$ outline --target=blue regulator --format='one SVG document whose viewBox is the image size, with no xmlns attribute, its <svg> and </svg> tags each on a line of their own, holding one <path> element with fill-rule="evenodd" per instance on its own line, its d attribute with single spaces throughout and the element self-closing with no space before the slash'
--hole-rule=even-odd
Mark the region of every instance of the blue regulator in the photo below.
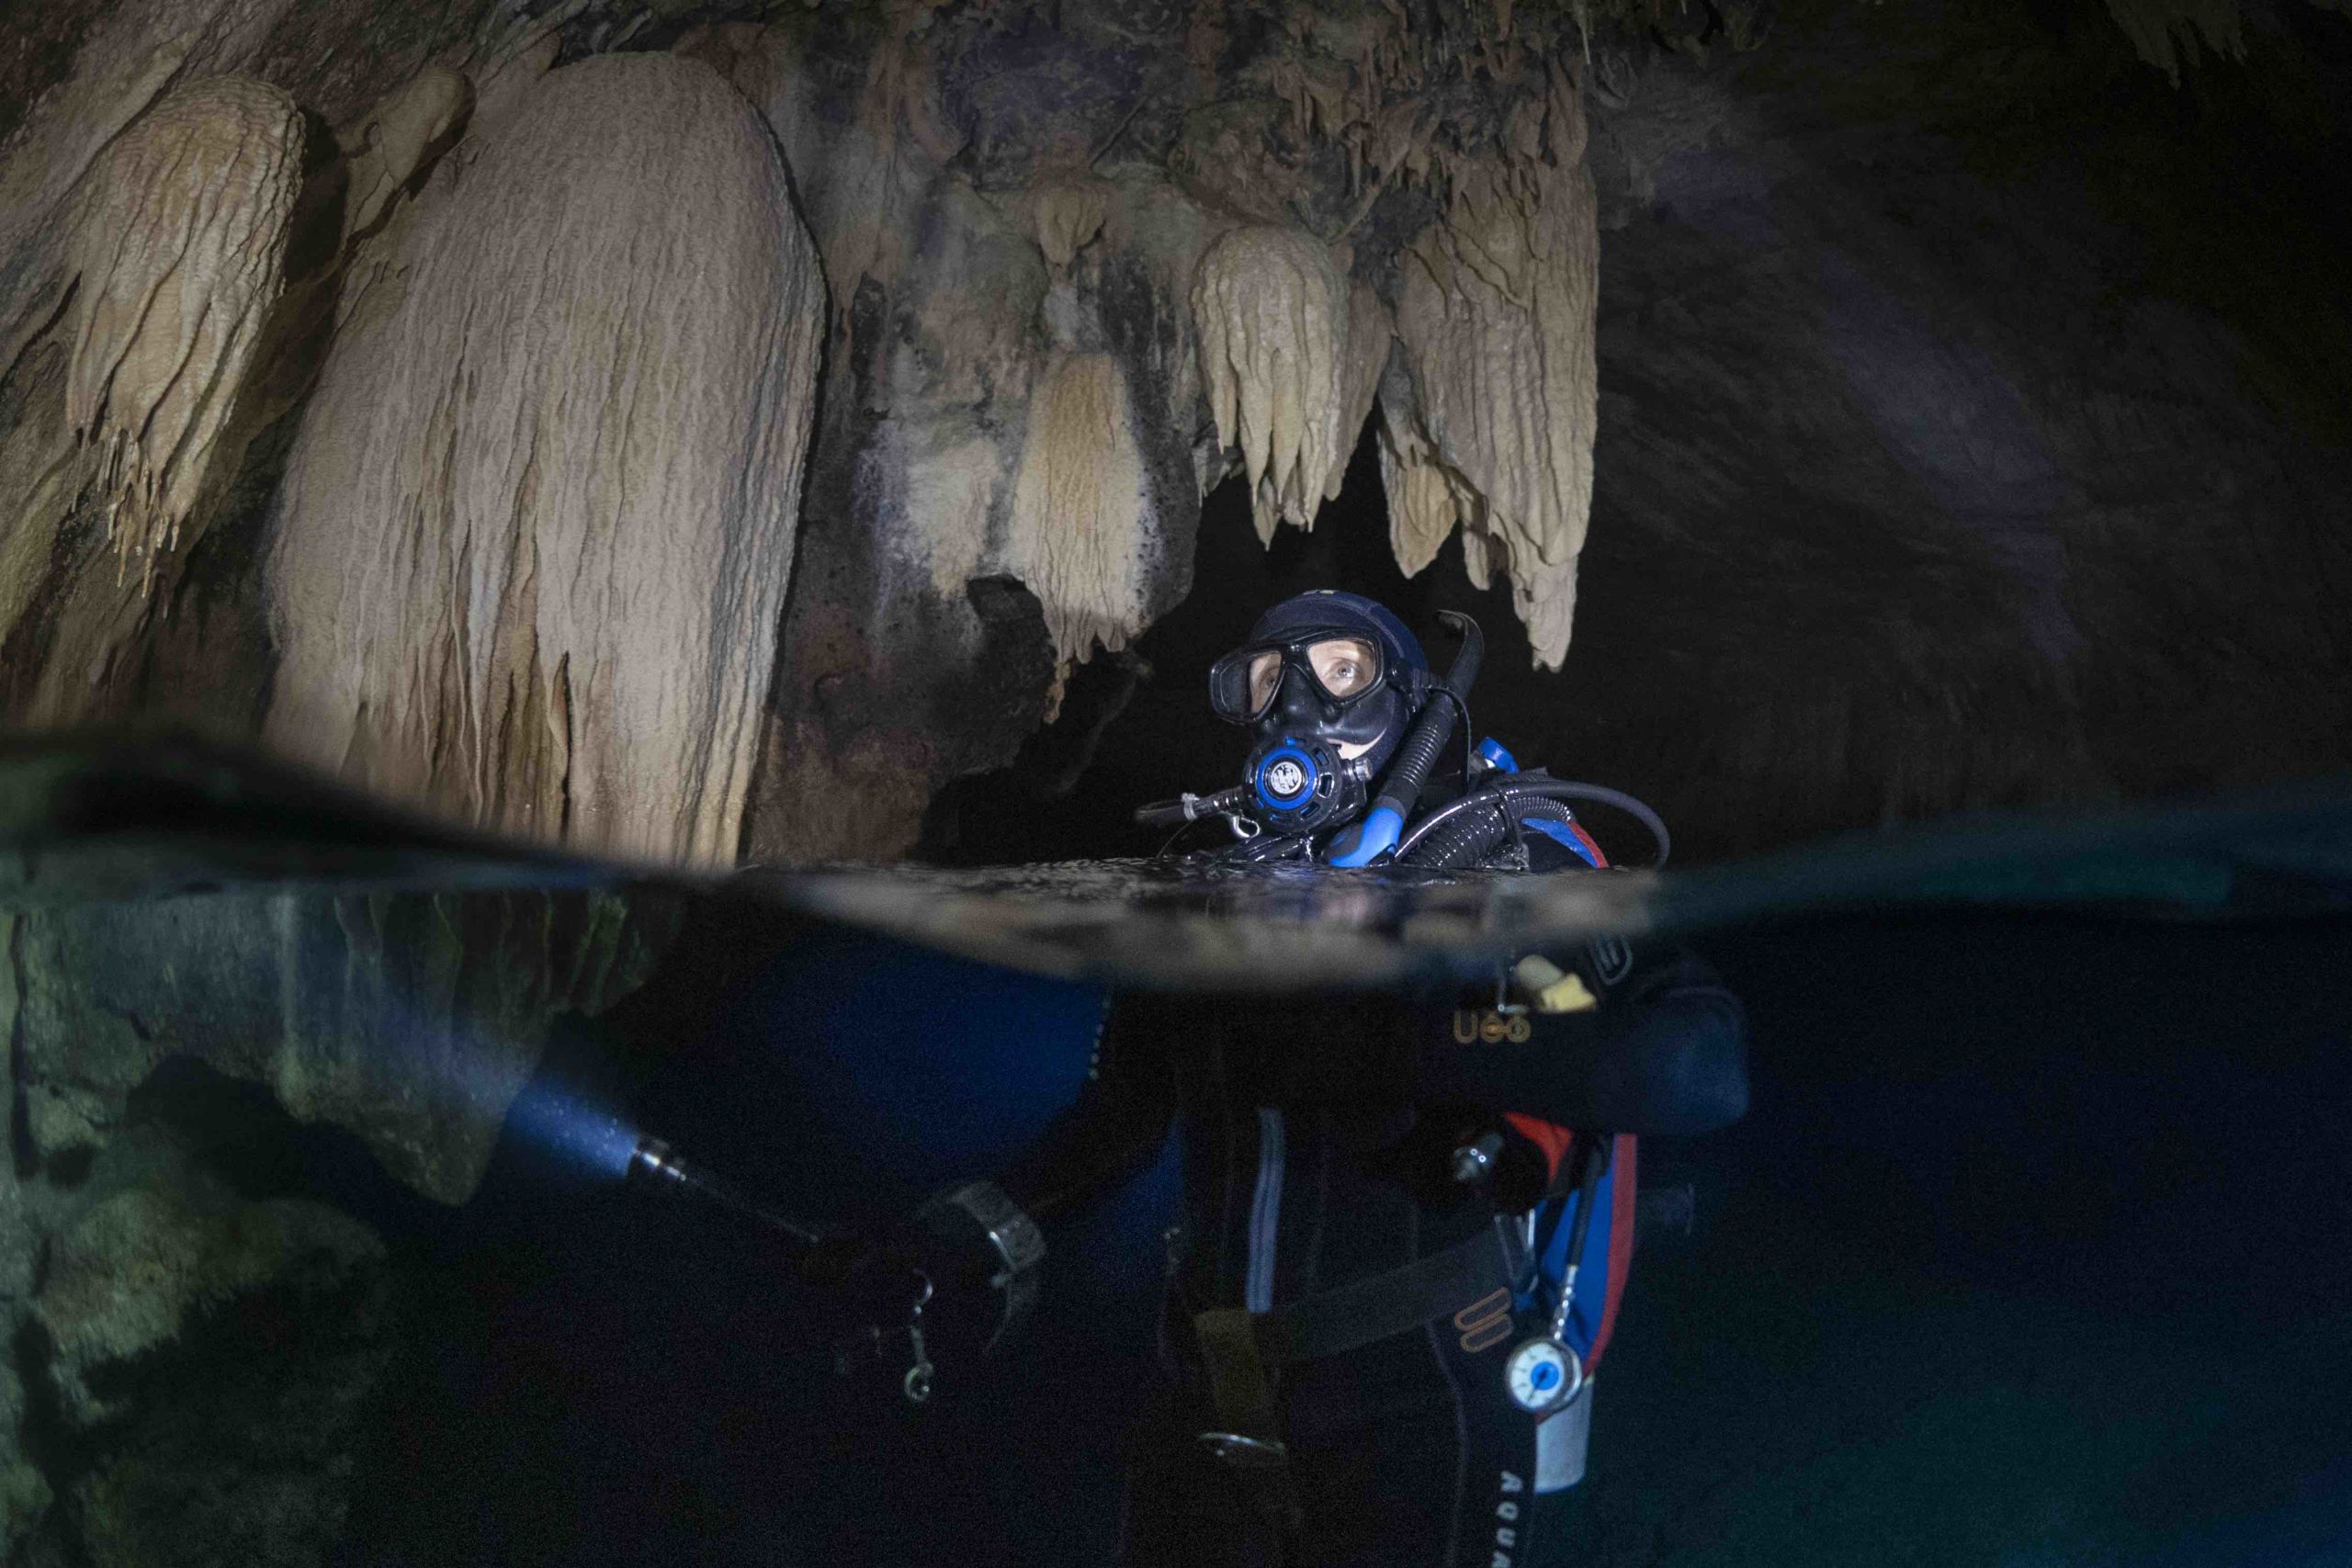
<svg viewBox="0 0 2352 1568">
<path fill-rule="evenodd" d="M 1264 742 L 1253 750 L 1244 771 L 1253 812 L 1274 833 L 1285 836 L 1306 835 L 1332 823 L 1350 818 L 1362 809 L 1369 784 L 1362 771 L 1341 761 L 1329 744 L 1284 735 Z"/>
</svg>

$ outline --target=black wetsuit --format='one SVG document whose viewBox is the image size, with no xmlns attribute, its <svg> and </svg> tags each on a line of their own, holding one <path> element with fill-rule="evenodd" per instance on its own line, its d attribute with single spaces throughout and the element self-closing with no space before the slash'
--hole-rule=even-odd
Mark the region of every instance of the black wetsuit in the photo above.
<svg viewBox="0 0 2352 1568">
<path fill-rule="evenodd" d="M 1182 1143 L 1186 1216 L 1170 1239 L 1164 1347 L 1169 1382 L 1132 1455 L 1123 1561 L 1134 1567 L 1254 1563 L 1516 1568 L 1557 1561 L 1562 1545 L 1533 1495 L 1535 1420 L 1508 1400 L 1501 1363 L 1526 1324 L 1499 1337 L 1465 1335 L 1443 1314 L 1338 1354 L 1282 1364 L 1268 1378 L 1288 1460 L 1271 1501 L 1266 1477 L 1221 1461 L 1198 1436 L 1233 1424 L 1213 1390 L 1194 1325 L 1210 1308 L 1278 1309 L 1495 1236 L 1498 1213 L 1523 1210 L 1548 1179 L 1541 1159 L 1515 1134 L 1495 1179 L 1469 1186 L 1453 1179 L 1449 1156 L 1463 1141 L 1518 1112 L 1568 1128 L 1663 1134 L 1709 1131 L 1745 1110 L 1742 1010 L 1705 966 L 1686 953 L 1551 955 L 1582 976 L 1600 1005 L 1584 1011 L 1532 1018 L 1525 1041 L 1458 1041 L 1456 997 L 1332 996 L 1263 1000 L 1134 997 L 1112 1008 L 1082 1095 L 1001 1179 L 1016 1200 L 1046 1223 L 1151 1156 L 1175 1122 Z"/>
</svg>

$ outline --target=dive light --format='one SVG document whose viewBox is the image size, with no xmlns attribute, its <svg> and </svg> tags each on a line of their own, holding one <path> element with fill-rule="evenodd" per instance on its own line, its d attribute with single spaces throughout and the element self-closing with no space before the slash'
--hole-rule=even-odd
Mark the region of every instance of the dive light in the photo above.
<svg viewBox="0 0 2352 1568">
<path fill-rule="evenodd" d="M 784 1235 L 803 1247 L 814 1247 L 827 1238 L 824 1232 L 793 1220 L 755 1201 L 707 1168 L 682 1158 L 671 1145 L 657 1137 L 644 1136 L 638 1141 L 628 1164 L 628 1176 L 689 1191 L 721 1209 Z"/>
<path fill-rule="evenodd" d="M 720 1210 L 782 1235 L 808 1254 L 845 1236 L 797 1221 L 758 1201 L 706 1168 L 684 1158 L 668 1143 L 650 1135 L 639 1138 L 628 1164 L 626 1177 L 691 1194 Z M 990 1182 L 971 1182 L 927 1206 L 922 1214 L 949 1208 L 978 1227 L 1001 1260 L 1002 1268 L 990 1282 L 1005 1299 L 1007 1320 L 1035 1293 L 1035 1265 L 1044 1255 L 1045 1244 L 1034 1223 Z M 909 1364 L 900 1381 L 906 1400 L 922 1404 L 932 1394 L 936 1371 L 927 1351 L 923 1312 L 933 1297 L 933 1281 L 917 1266 L 906 1270 L 915 1288 L 902 1325 L 868 1327 L 865 1337 L 875 1356 L 887 1356 L 885 1343 L 904 1333 Z"/>
</svg>

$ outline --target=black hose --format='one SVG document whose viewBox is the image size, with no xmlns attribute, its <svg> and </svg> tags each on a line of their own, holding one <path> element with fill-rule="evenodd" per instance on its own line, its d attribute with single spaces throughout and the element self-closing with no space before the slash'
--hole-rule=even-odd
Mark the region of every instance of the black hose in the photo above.
<svg viewBox="0 0 2352 1568">
<path fill-rule="evenodd" d="M 1591 1139 L 1589 1147 L 1580 1153 L 1577 1211 L 1573 1221 L 1566 1260 L 1570 1268 L 1580 1264 L 1589 1231 L 1600 1179 L 1606 1172 L 1613 1145 L 1605 1138 Z"/>
<path fill-rule="evenodd" d="M 1148 827 L 1176 826 L 1229 811 L 1237 811 L 1248 805 L 1250 792 L 1247 784 L 1204 796 L 1187 794 L 1177 800 L 1154 803 L 1136 808 L 1133 818 L 1138 824 Z"/>
<path fill-rule="evenodd" d="M 1408 845 L 1399 846 L 1397 863 L 1447 869 L 1458 869 L 1479 863 L 1510 835 L 1514 823 L 1499 794 L 1482 791 L 1433 814 L 1430 832 L 1416 832 Z"/>
<path fill-rule="evenodd" d="M 1489 842 L 1510 825 L 1505 814 L 1511 800 L 1530 797 L 1583 801 L 1611 807 L 1634 818 L 1653 838 L 1657 852 L 1648 869 L 1663 868 L 1670 855 L 1671 839 L 1664 821 L 1648 806 L 1630 795 L 1603 786 L 1546 778 L 1512 778 L 1475 792 L 1435 811 L 1413 829 L 1397 846 L 1395 858 L 1404 863 L 1444 823 L 1483 806 L 1495 811 L 1498 819 L 1486 833 Z M 1449 834 L 1447 848 L 1455 848 Z"/>
<path fill-rule="evenodd" d="M 1373 807 L 1387 807 L 1407 821 L 1456 722 L 1457 706 L 1466 714 L 1466 696 L 1477 675 L 1483 658 L 1483 633 L 1473 618 L 1458 612 L 1439 611 L 1439 618 L 1463 639 L 1442 686 L 1452 700 L 1434 694 L 1398 750 L 1397 757 L 1383 781 Z"/>
</svg>

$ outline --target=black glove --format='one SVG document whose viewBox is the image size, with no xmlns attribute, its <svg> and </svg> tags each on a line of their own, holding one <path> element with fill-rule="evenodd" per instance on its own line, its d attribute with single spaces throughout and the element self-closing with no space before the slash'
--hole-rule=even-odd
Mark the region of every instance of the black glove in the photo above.
<svg viewBox="0 0 2352 1568">
<path fill-rule="evenodd" d="M 991 1183 L 981 1181 L 945 1190 L 881 1238 L 844 1237 L 820 1244 L 807 1263 L 808 1275 L 830 1293 L 836 1320 L 832 1335 L 838 1366 L 844 1375 L 888 1374 L 898 1378 L 907 1397 L 917 1404 L 928 1397 L 936 1364 L 968 1365 L 993 1348 L 1033 1303 L 1045 1242 L 1033 1222 Z"/>
</svg>

